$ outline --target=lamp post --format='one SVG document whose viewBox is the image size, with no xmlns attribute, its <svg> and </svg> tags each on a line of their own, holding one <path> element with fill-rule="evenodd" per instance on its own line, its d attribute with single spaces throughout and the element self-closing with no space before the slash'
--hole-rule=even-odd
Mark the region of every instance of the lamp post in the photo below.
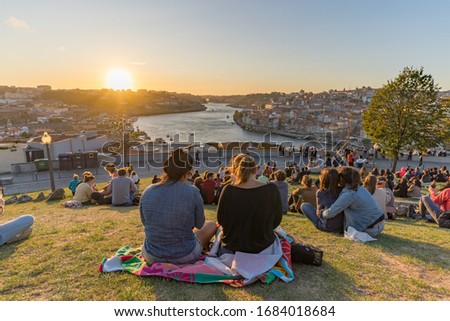
<svg viewBox="0 0 450 321">
<path fill-rule="evenodd" d="M 218 143 L 217 149 L 218 149 L 219 158 L 222 158 L 223 156 L 223 145 L 222 143 Z"/>
<path fill-rule="evenodd" d="M 50 152 L 50 146 L 52 139 L 50 135 L 46 132 L 45 132 L 42 137 L 41 139 L 42 143 L 46 146 L 47 155 L 48 159 L 49 171 L 51 187 L 51 192 L 55 191 L 55 185 L 53 173 L 52 162 Z"/>
<path fill-rule="evenodd" d="M 373 146 L 374 151 L 373 156 L 373 160 L 372 169 L 375 168 L 375 160 L 377 151 L 379 147 L 378 143 L 375 143 Z"/>
</svg>

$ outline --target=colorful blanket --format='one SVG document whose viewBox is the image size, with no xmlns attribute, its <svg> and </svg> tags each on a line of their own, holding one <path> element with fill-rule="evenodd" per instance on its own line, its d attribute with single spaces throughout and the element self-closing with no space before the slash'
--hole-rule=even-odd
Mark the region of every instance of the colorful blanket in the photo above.
<svg viewBox="0 0 450 321">
<path fill-rule="evenodd" d="M 251 278 L 245 277 L 237 273 L 232 268 L 228 271 L 218 268 L 213 264 L 206 263 L 210 257 L 203 256 L 198 261 L 193 264 L 182 264 L 178 265 L 167 263 L 150 263 L 145 261 L 142 257 L 140 248 L 134 249 L 128 246 L 119 249 L 113 257 L 103 260 L 100 267 L 100 272 L 104 272 L 125 271 L 140 276 L 158 276 L 173 279 L 180 282 L 201 283 L 224 283 L 234 287 L 241 287 L 259 280 L 265 284 L 269 284 L 278 278 L 286 282 L 291 282 L 294 278 L 291 261 L 291 247 L 289 241 L 282 235 L 278 234 L 279 238 L 279 243 L 281 250 L 280 257 L 276 263 L 265 272 Z M 237 259 L 241 260 L 239 264 L 249 270 L 250 261 L 242 255 Z"/>
</svg>

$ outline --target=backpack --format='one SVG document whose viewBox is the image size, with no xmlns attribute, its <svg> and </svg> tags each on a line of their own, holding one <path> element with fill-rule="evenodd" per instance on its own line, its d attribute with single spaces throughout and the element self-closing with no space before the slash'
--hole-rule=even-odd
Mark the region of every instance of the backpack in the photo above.
<svg viewBox="0 0 450 321">
<path fill-rule="evenodd" d="M 291 259 L 293 263 L 302 263 L 308 265 L 313 265 L 320 266 L 322 263 L 323 251 L 313 246 L 308 244 L 303 244 L 305 243 L 298 241 L 291 243 Z"/>
</svg>

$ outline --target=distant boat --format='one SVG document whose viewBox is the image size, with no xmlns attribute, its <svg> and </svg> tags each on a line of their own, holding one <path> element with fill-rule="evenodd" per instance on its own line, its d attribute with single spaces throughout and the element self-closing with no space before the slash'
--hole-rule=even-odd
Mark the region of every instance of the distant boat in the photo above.
<svg viewBox="0 0 450 321">
<path fill-rule="evenodd" d="M 13 152 L 17 151 L 17 149 L 15 148 L 11 148 L 10 151 Z"/>
</svg>

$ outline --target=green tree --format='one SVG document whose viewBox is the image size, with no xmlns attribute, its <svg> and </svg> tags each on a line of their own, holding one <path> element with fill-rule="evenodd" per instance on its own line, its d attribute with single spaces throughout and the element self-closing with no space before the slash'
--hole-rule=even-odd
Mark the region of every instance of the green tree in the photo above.
<svg viewBox="0 0 450 321">
<path fill-rule="evenodd" d="M 363 115 L 363 128 L 374 143 L 380 143 L 385 154 L 393 159 L 392 170 L 395 171 L 400 151 L 404 149 L 411 149 L 424 150 L 446 142 L 450 136 L 450 116 L 450 104 L 439 99 L 438 95 L 439 87 L 435 84 L 432 76 L 424 73 L 423 68 L 417 69 L 406 67 L 394 80 L 390 81 L 375 94 L 368 108 Z"/>
</svg>

